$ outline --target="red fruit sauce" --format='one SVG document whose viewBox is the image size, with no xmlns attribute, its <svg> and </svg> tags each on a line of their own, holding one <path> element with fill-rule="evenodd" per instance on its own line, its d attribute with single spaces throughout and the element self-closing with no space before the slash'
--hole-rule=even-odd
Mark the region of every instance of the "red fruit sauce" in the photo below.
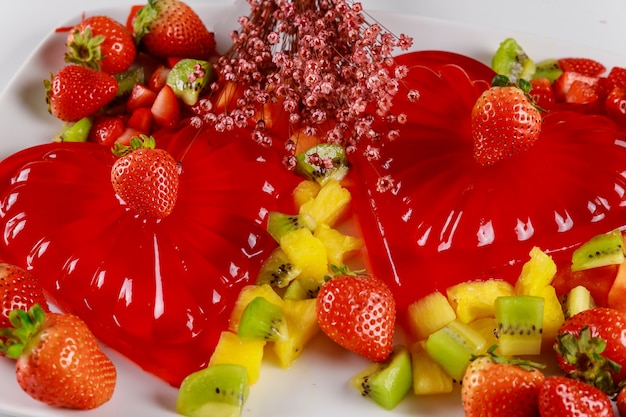
<svg viewBox="0 0 626 417">
<path fill-rule="evenodd" d="M 297 178 L 286 173 L 276 151 L 255 145 L 247 132 L 215 133 L 212 128 L 202 132 L 188 126 L 177 133 L 157 138 L 157 146 L 167 149 L 182 166 L 178 199 L 173 212 L 161 221 L 138 217 L 117 201 L 110 180 L 110 169 L 115 159 L 109 148 L 89 143 L 53 143 L 27 149 L 8 158 L 0 164 L 0 225 L 1 229 L 0 258 L 28 269 L 39 279 L 52 302 L 62 309 L 80 315 L 99 339 L 145 369 L 173 385 L 178 385 L 184 377 L 206 364 L 221 331 L 226 329 L 232 306 L 242 286 L 253 282 L 261 262 L 276 245 L 265 231 L 265 217 L 269 210 L 293 210 L 291 194 Z"/>
<path fill-rule="evenodd" d="M 410 116 L 397 141 L 379 144 L 381 159 L 369 162 L 360 152 L 354 154 L 351 187 L 355 207 L 368 249 L 373 272 L 387 281 L 393 289 L 400 313 L 405 312 L 408 304 L 435 290 L 444 292 L 450 285 L 476 279 L 501 278 L 514 282 L 534 245 L 552 255 L 559 264 L 568 265 L 572 248 L 595 235 L 626 225 L 626 135 L 608 117 L 555 110 L 546 115 L 540 139 L 530 151 L 486 167 L 473 160 L 470 126 L 471 109 L 481 92 L 488 87 L 494 72 L 480 64 L 445 53 L 438 62 L 428 53 L 422 58 L 419 53 L 404 57 L 403 62 L 412 67 L 407 83 L 421 94 L 416 104 L 397 100 L 396 111 L 405 111 Z M 388 174 L 395 183 L 390 190 L 380 193 L 376 188 L 377 180 Z"/>
</svg>

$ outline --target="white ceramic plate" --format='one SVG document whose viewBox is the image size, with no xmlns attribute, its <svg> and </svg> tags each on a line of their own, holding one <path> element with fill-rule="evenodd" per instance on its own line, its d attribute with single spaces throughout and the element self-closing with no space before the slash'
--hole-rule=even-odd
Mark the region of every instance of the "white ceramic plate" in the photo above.
<svg viewBox="0 0 626 417">
<path fill-rule="evenodd" d="M 407 399 L 391 413 L 360 397 L 348 384 L 349 379 L 366 365 L 365 361 L 332 345 L 321 335 L 315 340 L 297 363 L 288 371 L 280 369 L 270 362 L 265 365 L 258 383 L 252 387 L 249 399 L 245 406 L 244 415 L 251 417 L 296 415 L 300 417 L 354 415 L 363 417 L 402 416 L 463 416 L 458 389 L 450 395 Z M 0 97 L 0 158 L 27 146 L 47 142 L 61 127 L 61 123 L 47 113 L 42 82 L 63 65 L 64 35 L 53 33 L 35 50 Z M 372 16 L 396 33 L 405 33 L 415 38 L 414 49 L 441 49 L 465 54 L 487 62 L 502 40 L 510 36 L 515 37 L 532 57 L 539 59 L 551 57 L 583 56 L 596 58 L 609 67 L 615 65 L 626 65 L 626 56 L 616 56 L 600 51 L 514 32 L 504 32 L 408 15 L 372 12 Z M 158 417 L 175 416 L 176 390 L 141 370 L 114 352 L 110 352 L 119 372 L 118 386 L 112 400 L 98 409 L 79 413 L 86 417 L 125 417 L 135 415 Z M 14 381 L 14 365 L 12 361 L 0 357 L 0 415 L 23 417 L 67 416 L 70 411 L 54 409 L 38 403 L 23 393 Z M 218 44 L 227 45 L 229 32 L 237 26 L 237 17 L 246 13 L 246 4 L 241 2 L 228 5 L 198 5 L 193 7 L 217 35 Z M 125 22 L 128 9 L 114 8 L 88 11 L 87 15 L 103 13 Z M 81 11 L 77 11 L 77 16 L 63 26 L 79 22 Z"/>
</svg>

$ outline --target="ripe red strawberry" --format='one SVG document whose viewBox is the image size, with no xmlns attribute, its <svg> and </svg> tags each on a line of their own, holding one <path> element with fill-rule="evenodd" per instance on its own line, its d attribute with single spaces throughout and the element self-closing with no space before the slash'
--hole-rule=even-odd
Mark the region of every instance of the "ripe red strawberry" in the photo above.
<svg viewBox="0 0 626 417">
<path fill-rule="evenodd" d="M 565 72 L 554 82 L 554 89 L 557 100 L 575 104 L 585 104 L 593 102 L 598 99 L 597 90 L 599 81 L 599 77 L 594 77 L 574 72 Z"/>
<path fill-rule="evenodd" d="M 626 380 L 626 340 L 622 335 L 626 334 L 626 316 L 621 312 L 611 308 L 597 307 L 579 313 L 566 320 L 559 330 L 555 344 L 555 349 L 559 366 L 572 378 L 581 380 L 596 387 L 609 394 L 615 393 L 620 382 Z"/>
<path fill-rule="evenodd" d="M 15 309 L 11 314 L 11 321 L 15 327 L 8 337 L 8 341 L 3 349 L 8 356 L 16 359 L 16 377 L 19 384 L 25 392 L 35 399 L 52 406 L 76 409 L 92 409 L 105 403 L 112 397 L 116 383 L 116 370 L 114 365 L 101 349 L 96 339 L 83 321 L 77 316 L 69 314 L 47 313 L 37 305 L 27 311 Z"/>
<path fill-rule="evenodd" d="M 619 392 L 615 401 L 616 401 L 616 407 L 618 411 L 620 417 L 626 417 L 626 387 L 622 387 Z"/>
<path fill-rule="evenodd" d="M 607 395 L 595 387 L 577 380 L 561 376 L 548 376 L 544 381 L 539 392 L 539 409 L 541 417 L 570 416 L 584 416 L 605 417 L 613 416 L 613 411 L 610 399 Z"/>
<path fill-rule="evenodd" d="M 615 120 L 621 123 L 626 123 L 626 90 L 623 88 L 617 87 L 612 88 L 606 97 L 605 102 L 605 107 L 607 114 Z"/>
<path fill-rule="evenodd" d="M 601 63 L 595 60 L 588 58 L 563 58 L 558 60 L 558 64 L 564 72 L 575 72 L 583 75 L 595 77 L 599 76 L 606 71 L 605 66 Z"/>
<path fill-rule="evenodd" d="M 137 43 L 143 46 L 149 54 L 161 58 L 180 57 L 202 59 L 208 59 L 215 51 L 215 45 L 214 34 L 208 30 L 198 15 L 184 2 L 177 0 L 151 0 L 137 13 L 134 24 L 134 35 Z"/>
<path fill-rule="evenodd" d="M 132 35 L 123 24 L 110 17 L 102 15 L 96 15 L 84 19 L 70 31 L 67 41 L 68 50 L 65 55 L 65 60 L 71 63 L 78 64 L 110 74 L 116 74 L 128 69 L 135 59 L 136 55 L 136 47 Z"/>
<path fill-rule="evenodd" d="M 179 121 L 181 111 L 179 101 L 173 90 L 169 85 L 164 85 L 158 93 L 150 109 L 155 123 L 158 127 L 170 127 Z"/>
<path fill-rule="evenodd" d="M 19 309 L 27 310 L 36 304 L 39 304 L 47 309 L 47 302 L 42 290 L 37 280 L 27 271 L 17 266 L 5 263 L 0 263 L 0 329 L 10 325 L 9 318 L 9 313 L 14 310 Z"/>
<path fill-rule="evenodd" d="M 122 134 L 125 128 L 123 120 L 119 117 L 113 116 L 100 116 L 95 118 L 92 126 L 89 132 L 88 140 L 105 146 L 113 146 L 115 142 Z"/>
<path fill-rule="evenodd" d="M 467 369 L 462 382 L 462 400 L 466 417 L 508 416 L 513 417 L 525 417 L 538 416 L 538 397 L 540 388 L 545 378 L 544 374 L 534 366 L 502 362 L 493 357 L 483 356 L 473 361 Z"/>
<path fill-rule="evenodd" d="M 543 110 L 550 110 L 554 105 L 555 100 L 554 93 L 550 80 L 546 78 L 538 78 L 531 80 L 531 89 L 529 95 L 532 99 L 534 104 L 539 108 Z"/>
<path fill-rule="evenodd" d="M 385 283 L 374 276 L 354 274 L 344 274 L 335 277 L 326 282 L 319 291 L 317 298 L 317 317 L 320 328 L 330 338 L 341 346 L 374 362 L 381 362 L 387 359 L 392 350 L 393 337 L 396 314 L 395 302 L 392 293 Z"/>
<path fill-rule="evenodd" d="M 528 98 L 523 90 L 515 86 L 502 86 L 496 85 L 485 91 L 477 100 L 472 110 L 471 123 L 474 157 L 481 165 L 491 165 L 503 159 L 512 157 L 531 148 L 539 137 L 541 130 L 542 117 L 539 111 Z"/>
<path fill-rule="evenodd" d="M 47 92 L 47 100 L 50 113 L 61 120 L 68 122 L 74 122 L 84 117 L 92 116 L 111 101 L 116 95 L 119 87 L 114 77 L 99 71 L 77 65 L 67 65 L 49 80 L 45 81 Z"/>
<path fill-rule="evenodd" d="M 114 152 L 120 156 L 111 169 L 111 181 L 115 192 L 119 198 L 133 210 L 141 215 L 161 219 L 169 215 L 174 208 L 178 194 L 179 178 L 177 163 L 167 151 L 154 148 L 155 144 L 154 137 L 131 138 L 130 146 L 117 145 Z"/>
<path fill-rule="evenodd" d="M 611 87 L 615 86 L 624 89 L 626 88 L 626 68 L 620 67 L 612 67 L 607 77 L 608 82 Z"/>
</svg>

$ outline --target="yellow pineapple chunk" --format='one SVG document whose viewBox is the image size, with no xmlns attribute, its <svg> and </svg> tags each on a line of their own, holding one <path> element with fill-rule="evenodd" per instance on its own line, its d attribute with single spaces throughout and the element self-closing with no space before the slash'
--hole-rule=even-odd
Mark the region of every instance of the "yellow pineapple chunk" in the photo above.
<svg viewBox="0 0 626 417">
<path fill-rule="evenodd" d="M 246 369 L 248 378 L 248 383 L 253 384 L 259 379 L 264 349 L 266 342 L 265 340 L 249 340 L 243 341 L 235 333 L 228 331 L 221 332 L 220 338 L 210 359 L 209 365 L 222 364 L 241 365 Z"/>
<path fill-rule="evenodd" d="M 513 285 L 505 281 L 493 279 L 482 281 L 478 281 L 464 282 L 453 286 L 447 289 L 447 296 L 451 305 L 456 312 L 457 318 L 465 323 L 469 323 L 479 318 L 494 316 L 494 305 L 495 299 L 501 296 L 514 295 L 514 289 Z"/>
<path fill-rule="evenodd" d="M 412 333 L 419 340 L 424 340 L 432 333 L 440 329 L 456 319 L 456 313 L 445 296 L 437 290 L 412 303 L 408 308 L 409 325 Z"/>
<path fill-rule="evenodd" d="M 468 323 L 468 326 L 474 330 L 482 336 L 486 341 L 485 346 L 489 347 L 499 344 L 495 333 L 497 326 L 495 317 L 483 317 Z M 496 347 L 495 352 L 500 353 Z"/>
<path fill-rule="evenodd" d="M 309 229 L 305 228 L 301 228 L 289 232 L 282 236 L 280 240 L 280 246 L 296 269 L 303 271 L 296 279 L 301 280 L 302 284 L 307 288 L 320 286 L 323 281 L 325 276 L 328 272 L 328 257 L 326 248 L 321 240 L 315 237 Z"/>
<path fill-rule="evenodd" d="M 551 284 L 557 270 L 556 265 L 550 256 L 537 247 L 533 247 L 530 252 L 530 259 L 523 265 L 521 273 L 515 284 L 515 293 L 522 295 L 534 295 L 545 286 Z"/>
<path fill-rule="evenodd" d="M 263 297 L 270 302 L 278 305 L 282 305 L 282 299 L 269 284 L 255 285 L 254 284 L 243 287 L 238 296 L 238 298 L 233 307 L 229 321 L 229 330 L 235 333 L 238 331 L 239 324 L 243 311 L 252 300 L 258 297 Z"/>
<path fill-rule="evenodd" d="M 284 368 L 289 368 L 292 364 L 301 354 L 306 344 L 318 333 L 319 329 L 316 311 L 316 299 L 295 300 L 284 300 L 283 307 L 283 313 L 287 322 L 288 335 L 287 339 L 283 341 L 277 341 L 273 343 L 272 347 L 280 366 Z"/>
<path fill-rule="evenodd" d="M 565 315 L 561 304 L 555 289 L 552 285 L 548 285 L 533 295 L 539 296 L 544 298 L 544 303 L 542 343 L 544 351 L 551 350 L 559 329 L 565 321 Z"/>
<path fill-rule="evenodd" d="M 351 202 L 351 195 L 349 191 L 341 186 L 338 180 L 330 179 L 320 189 L 316 197 L 304 203 L 300 208 L 299 212 L 307 214 L 313 217 L 318 225 L 323 224 L 333 227 L 345 214 Z"/>
<path fill-rule="evenodd" d="M 413 374 L 413 390 L 415 395 L 425 395 L 444 394 L 452 392 L 454 385 L 453 379 L 442 369 L 440 365 L 431 358 L 425 350 L 422 342 L 416 342 L 411 347 L 411 351 Z"/>
<path fill-rule="evenodd" d="M 319 183 L 315 181 L 311 180 L 303 180 L 298 184 L 294 190 L 293 195 L 295 206 L 299 210 L 302 205 L 307 202 L 315 198 L 319 192 L 321 187 Z"/>
<path fill-rule="evenodd" d="M 356 237 L 344 234 L 337 230 L 332 228 L 326 224 L 319 224 L 314 231 L 314 236 L 321 240 L 327 251 L 328 262 L 333 265 L 341 265 L 344 263 L 344 259 L 352 252 L 360 250 L 363 246 L 363 241 Z"/>
</svg>

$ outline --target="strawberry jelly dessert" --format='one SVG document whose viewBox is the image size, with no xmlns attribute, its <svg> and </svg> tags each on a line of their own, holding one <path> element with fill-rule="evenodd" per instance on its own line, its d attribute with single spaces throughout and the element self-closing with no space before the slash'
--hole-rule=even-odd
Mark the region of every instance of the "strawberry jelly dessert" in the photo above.
<svg viewBox="0 0 626 417">
<path fill-rule="evenodd" d="M 572 247 L 598 234 L 626 225 L 626 134 L 610 119 L 601 115 L 586 115 L 579 112 L 555 110 L 545 114 L 540 138 L 530 150 L 488 166 L 482 166 L 473 159 L 470 117 L 475 100 L 489 85 L 494 73 L 482 64 L 453 54 L 428 52 L 409 54 L 399 58 L 399 62 L 412 67 L 407 84 L 421 94 L 417 103 L 402 102 L 402 93 L 395 105 L 408 114 L 408 122 L 401 129 L 399 140 L 374 145 L 380 147 L 380 159 L 370 161 L 357 151 L 353 156 L 353 200 L 369 254 L 373 273 L 386 279 L 395 293 L 400 313 L 404 312 L 408 304 L 434 290 L 444 291 L 453 284 L 474 279 L 501 278 L 511 281 L 516 280 L 534 245 L 552 255 L 558 265 L 569 265 Z M 385 191 L 376 190 L 380 179 L 387 177 L 390 188 Z"/>
<path fill-rule="evenodd" d="M 61 309 L 80 315 L 101 341 L 172 385 L 178 385 L 184 377 L 206 364 L 222 330 L 226 329 L 232 306 L 242 286 L 254 281 L 258 268 L 276 244 L 265 231 L 265 215 L 272 209 L 293 210 L 290 196 L 296 177 L 286 174 L 277 152 L 251 143 L 248 131 L 223 134 L 186 127 L 176 133 L 157 138 L 157 146 L 168 150 L 182 167 L 178 199 L 171 214 L 161 220 L 138 216 L 119 202 L 112 188 L 110 172 L 115 159 L 109 148 L 89 143 L 51 143 L 30 148 L 13 155 L 0 163 L 0 223 L 3 238 L 0 244 L 0 258 L 28 269 L 40 280 L 51 301 Z"/>
</svg>

